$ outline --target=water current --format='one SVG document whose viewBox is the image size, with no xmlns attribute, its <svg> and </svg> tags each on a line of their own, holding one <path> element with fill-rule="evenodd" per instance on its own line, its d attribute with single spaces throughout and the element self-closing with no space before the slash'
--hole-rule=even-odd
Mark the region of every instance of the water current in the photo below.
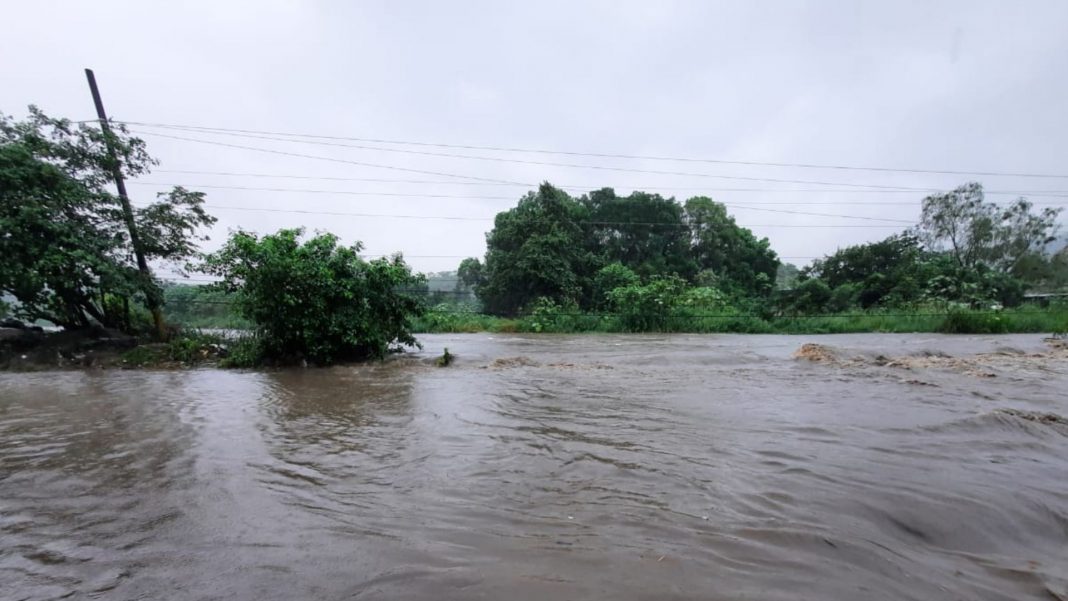
<svg viewBox="0 0 1068 601">
<path fill-rule="evenodd" d="M 1057 418 L 1068 414 L 1068 359 L 1051 355 L 1039 336 L 840 335 L 836 336 L 522 336 L 477 334 L 422 336 L 425 350 L 373 365 L 269 371 L 75 371 L 0 375 L 0 599 L 333 600 L 337 599 L 488 600 L 566 599 L 969 600 L 1068 599 L 1068 426 Z M 839 360 L 812 362 L 791 356 L 805 341 L 825 345 Z M 449 368 L 433 365 L 444 346 L 458 358 Z"/>
</svg>

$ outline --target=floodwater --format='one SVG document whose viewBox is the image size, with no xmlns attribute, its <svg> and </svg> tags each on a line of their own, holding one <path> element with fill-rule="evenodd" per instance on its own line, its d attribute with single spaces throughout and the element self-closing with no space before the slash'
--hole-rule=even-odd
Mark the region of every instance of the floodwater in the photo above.
<svg viewBox="0 0 1068 601">
<path fill-rule="evenodd" d="M 952 337 L 925 335 L 763 336 L 517 336 L 480 334 L 424 336 L 425 351 L 379 365 L 283 371 L 108 371 L 0 374 L 0 599 L 332 600 L 337 599 L 530 599 L 1007 600 L 1068 598 L 1068 425 L 1008 410 L 1068 415 L 1068 359 L 1023 356 L 1046 349 L 1038 336 Z M 873 360 L 815 363 L 790 357 L 804 341 L 825 344 L 841 356 Z M 971 366 L 922 359 L 996 352 Z M 432 364 L 445 345 L 459 360 L 447 369 Z M 910 367 L 873 359 L 878 354 L 918 359 Z"/>
</svg>

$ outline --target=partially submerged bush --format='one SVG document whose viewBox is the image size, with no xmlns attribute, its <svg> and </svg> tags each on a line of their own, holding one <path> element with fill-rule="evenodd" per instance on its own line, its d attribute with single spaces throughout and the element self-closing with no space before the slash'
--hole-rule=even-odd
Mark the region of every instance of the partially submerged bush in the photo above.
<svg viewBox="0 0 1068 601">
<path fill-rule="evenodd" d="M 228 356 L 230 345 L 232 341 L 220 335 L 191 330 L 176 332 L 168 342 L 139 345 L 123 353 L 121 357 L 122 363 L 130 367 L 181 365 L 186 366 L 223 359 Z"/>
<path fill-rule="evenodd" d="M 254 324 L 256 345 L 244 358 L 251 362 L 255 355 L 267 362 L 292 363 L 304 361 L 322 365 L 342 360 L 380 358 L 402 346 L 419 346 L 411 332 L 411 319 L 424 311 L 420 301 L 408 291 L 420 282 L 400 256 L 366 261 L 359 256 L 360 244 L 349 247 L 339 246 L 337 236 L 321 233 L 301 243 L 302 229 L 288 229 L 260 238 L 248 232 L 235 232 L 221 250 L 206 257 L 203 271 L 223 277 L 221 288 L 231 292 L 238 312 Z"/>
</svg>

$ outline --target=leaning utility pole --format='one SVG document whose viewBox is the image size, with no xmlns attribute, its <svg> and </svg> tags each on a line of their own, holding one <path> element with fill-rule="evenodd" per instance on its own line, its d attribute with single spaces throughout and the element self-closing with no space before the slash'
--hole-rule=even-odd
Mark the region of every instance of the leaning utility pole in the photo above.
<svg viewBox="0 0 1068 601">
<path fill-rule="evenodd" d="M 104 135 L 106 147 L 112 163 L 112 176 L 115 181 L 123 211 L 124 220 L 128 231 L 142 281 L 142 289 L 146 297 L 146 302 L 151 312 L 158 337 L 161 339 L 165 338 L 165 330 L 159 300 L 152 284 L 152 275 L 144 255 L 122 173 L 121 166 L 115 146 L 115 139 L 109 124 L 93 71 L 86 67 L 85 72 L 91 92 L 99 122 Z"/>
</svg>

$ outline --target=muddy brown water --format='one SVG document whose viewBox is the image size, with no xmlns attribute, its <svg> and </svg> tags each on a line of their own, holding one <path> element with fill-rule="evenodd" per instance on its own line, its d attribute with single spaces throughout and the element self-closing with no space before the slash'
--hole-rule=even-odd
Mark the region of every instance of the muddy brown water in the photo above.
<svg viewBox="0 0 1068 601">
<path fill-rule="evenodd" d="M 759 336 L 518 336 L 477 334 L 423 336 L 425 351 L 380 365 L 284 371 L 107 371 L 0 374 L 0 599 L 361 600 L 366 599 L 813 599 L 1068 599 L 1068 428 L 1054 420 L 1034 421 L 1010 410 L 1068 415 L 1068 362 L 1021 357 L 1044 349 L 1038 336 L 952 337 L 925 335 Z M 835 365 L 793 360 L 791 355 L 803 342 L 818 342 L 847 357 L 999 354 L 977 371 L 942 366 L 913 369 L 862 362 Z M 431 361 L 446 346 L 458 357 L 453 367 L 436 368 Z"/>
</svg>

